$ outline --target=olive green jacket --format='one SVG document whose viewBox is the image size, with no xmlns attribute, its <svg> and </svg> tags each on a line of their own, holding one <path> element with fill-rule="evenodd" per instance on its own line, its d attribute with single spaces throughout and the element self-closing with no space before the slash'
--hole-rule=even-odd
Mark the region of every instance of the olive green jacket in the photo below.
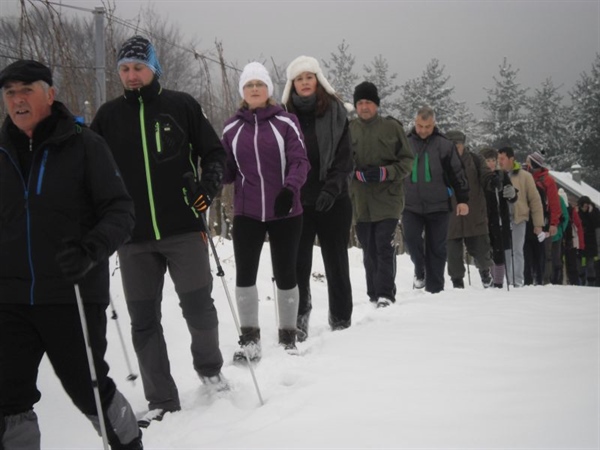
<svg viewBox="0 0 600 450">
<path fill-rule="evenodd" d="M 354 222 L 375 222 L 387 219 L 400 219 L 404 206 L 404 193 L 403 180 L 411 171 L 413 160 L 413 153 L 410 147 L 403 128 L 400 122 L 392 118 L 383 118 L 378 115 L 373 119 L 367 122 L 359 118 L 351 121 L 349 125 L 355 170 L 361 170 L 371 167 L 385 167 L 387 173 L 385 181 L 370 183 L 361 182 L 353 175 L 350 187 L 350 192 L 353 208 Z"/>
</svg>

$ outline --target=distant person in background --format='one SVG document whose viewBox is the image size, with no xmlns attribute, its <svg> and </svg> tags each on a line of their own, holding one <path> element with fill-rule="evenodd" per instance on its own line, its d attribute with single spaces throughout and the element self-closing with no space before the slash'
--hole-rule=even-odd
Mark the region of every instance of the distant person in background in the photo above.
<svg viewBox="0 0 600 450">
<path fill-rule="evenodd" d="M 505 264 L 506 252 L 511 250 L 512 246 L 511 227 L 511 222 L 509 204 L 517 201 L 517 193 L 510 181 L 508 174 L 504 171 L 497 168 L 497 163 L 498 151 L 493 148 L 484 148 L 479 152 L 485 160 L 489 169 L 497 175 L 499 182 L 497 180 L 493 191 L 485 191 L 487 209 L 489 234 L 493 260 L 492 275 L 494 287 L 502 289 L 506 273 Z"/>
<path fill-rule="evenodd" d="M 480 275 L 483 287 L 488 289 L 493 283 L 490 268 L 492 267 L 491 248 L 489 239 L 488 220 L 488 213 L 486 205 L 486 191 L 490 192 L 501 183 L 500 177 L 488 168 L 484 158 L 474 153 L 465 145 L 466 135 L 458 130 L 452 130 L 446 133 L 446 138 L 452 141 L 455 145 L 464 168 L 464 172 L 467 177 L 469 188 L 469 215 L 459 215 L 451 214 L 448 227 L 447 250 L 448 273 L 455 288 L 464 288 L 464 281 L 465 269 L 463 256 L 465 246 L 467 251 L 474 259 Z M 456 210 L 456 200 L 453 196 L 451 199 L 453 210 Z"/>
<path fill-rule="evenodd" d="M 333 331 L 350 327 L 353 306 L 349 267 L 348 250 L 352 220 L 352 207 L 349 196 L 349 176 L 352 171 L 353 164 L 348 127 L 347 110 L 325 77 L 317 60 L 308 56 L 299 56 L 290 63 L 287 69 L 287 80 L 281 101 L 289 112 L 296 114 L 301 126 L 311 168 L 306 181 L 301 190 L 301 199 L 303 210 L 303 222 L 298 254 L 297 273 L 299 292 L 299 307 L 297 323 L 299 342 L 307 339 L 312 303 L 310 284 L 314 243 L 317 236 L 323 260 L 328 290 L 329 311 L 328 320 Z"/>
<path fill-rule="evenodd" d="M 583 252 L 583 265 L 585 268 L 586 286 L 600 286 L 600 265 L 599 261 L 600 249 L 600 212 L 597 207 L 588 196 L 581 196 L 578 201 L 579 213 L 584 230 L 585 248 Z"/>
<path fill-rule="evenodd" d="M 198 102 L 187 93 L 165 89 L 160 85 L 161 68 L 153 45 L 143 36 L 134 36 L 123 44 L 117 55 L 117 70 L 124 89 L 123 94 L 101 106 L 90 127 L 107 140 L 135 204 L 136 222 L 131 241 L 118 249 L 121 275 L 125 297 L 131 321 L 132 336 L 149 411 L 139 420 L 140 426 L 147 427 L 154 420 L 161 420 L 165 414 L 181 410 L 179 393 L 171 371 L 163 327 L 161 310 L 165 273 L 169 271 L 190 336 L 193 367 L 202 383 L 215 390 L 227 389 L 228 385 L 221 373 L 223 358 L 219 347 L 218 318 L 212 295 L 212 280 L 205 229 L 199 215 L 204 213 L 219 190 L 224 166 L 225 154 L 218 137 Z"/>
<path fill-rule="evenodd" d="M 296 272 L 298 247 L 302 230 L 302 219 L 301 188 L 305 182 L 310 167 L 303 141 L 302 132 L 296 116 L 285 111 L 278 105 L 273 97 L 273 83 L 266 68 L 258 62 L 251 62 L 245 66 L 239 80 L 239 93 L 243 100 L 240 109 L 224 123 L 222 142 L 227 154 L 224 183 L 234 183 L 234 197 L 233 242 L 236 270 L 236 286 L 235 293 L 241 329 L 240 349 L 235 352 L 233 359 L 238 362 L 259 361 L 262 355 L 259 316 L 259 298 L 256 284 L 261 252 L 268 233 L 274 277 L 277 286 L 278 336 L 280 345 L 290 354 L 297 354 L 296 336 L 299 295 Z"/>
<path fill-rule="evenodd" d="M 406 206 L 402 218 L 405 243 L 414 266 L 414 288 L 422 288 L 431 293 L 438 293 L 444 289 L 444 274 L 447 255 L 447 243 L 448 227 L 451 213 L 460 216 L 469 215 L 469 184 L 461 160 L 454 143 L 442 135 L 436 126 L 434 110 L 426 106 L 417 111 L 414 127 L 409 134 L 408 138 L 414 153 L 414 159 L 411 173 L 404 181 L 406 196 Z M 453 210 L 451 197 L 456 197 L 456 206 Z"/>
<path fill-rule="evenodd" d="M 367 294 L 371 302 L 379 308 L 388 306 L 396 301 L 396 247 L 393 243 L 398 223 L 404 207 L 404 193 L 403 180 L 409 174 L 413 158 L 402 124 L 393 118 L 383 118 L 378 113 L 380 102 L 377 88 L 373 83 L 365 81 L 355 87 L 353 98 L 358 118 L 351 121 L 350 130 L 355 168 L 351 183 L 351 195 L 356 233 L 362 248 L 364 265 L 366 274 Z"/>
<path fill-rule="evenodd" d="M 563 250 L 564 262 L 567 278 L 568 285 L 581 285 L 581 280 L 579 279 L 580 263 L 579 254 L 585 247 L 584 231 L 582 223 L 576 207 L 570 204 L 567 193 L 560 187 L 558 191 L 561 198 L 567 206 L 568 220 L 568 224 L 563 234 Z"/>
<path fill-rule="evenodd" d="M 542 229 L 544 222 L 542 203 L 532 175 L 521 167 L 519 163 L 515 161 L 514 150 L 510 147 L 504 147 L 498 150 L 498 166 L 509 175 L 510 181 L 518 193 L 517 201 L 509 205 L 511 214 L 511 236 L 512 248 L 505 252 L 506 267 L 509 283 L 516 287 L 522 287 L 524 283 L 525 260 L 523 251 L 524 247 L 526 227 L 527 223 L 530 219 L 530 213 L 533 224 L 533 231 L 540 243 L 547 237 Z"/>
</svg>

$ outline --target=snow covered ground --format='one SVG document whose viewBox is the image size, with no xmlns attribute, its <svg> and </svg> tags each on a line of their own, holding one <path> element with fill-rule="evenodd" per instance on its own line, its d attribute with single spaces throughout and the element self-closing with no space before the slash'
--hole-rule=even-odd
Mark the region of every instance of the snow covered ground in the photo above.
<svg viewBox="0 0 600 450">
<path fill-rule="evenodd" d="M 352 328 L 332 333 L 327 324 L 326 282 L 313 281 L 313 309 L 310 338 L 299 346 L 301 356 L 290 356 L 278 347 L 268 243 L 263 250 L 259 281 L 263 359 L 254 369 L 265 404 L 261 407 L 248 369 L 230 363 L 238 338 L 221 279 L 215 277 L 213 293 L 219 313 L 221 346 L 226 361 L 223 371 L 234 387 L 229 393 L 213 394 L 201 385 L 191 365 L 188 334 L 170 279 L 166 284 L 163 305 L 163 324 L 168 341 L 172 370 L 179 387 L 183 410 L 151 425 L 144 433 L 145 449 L 598 449 L 600 445 L 600 288 L 549 286 L 504 290 L 482 288 L 477 271 L 471 268 L 472 285 L 455 291 L 448 280 L 445 292 L 435 295 L 412 289 L 412 265 L 407 255 L 398 256 L 398 303 L 386 309 L 374 309 L 367 301 L 361 250 L 351 249 L 351 271 L 355 306 Z M 77 411 L 64 392 L 45 358 L 38 377 L 42 398 L 37 407 L 44 449 L 101 449 L 103 444 L 85 417 Z M 114 321 L 109 321 L 109 362 L 113 379 L 141 416 L 147 409 L 139 378 L 135 385 L 125 380 L 129 374 Z M 118 270 L 112 279 L 113 298 L 130 358 L 137 374 L 136 360 L 130 341 L 128 319 Z M 236 275 L 230 241 L 215 240 L 229 290 L 233 296 Z M 323 274 L 319 248 L 315 247 L 313 272 Z"/>
</svg>

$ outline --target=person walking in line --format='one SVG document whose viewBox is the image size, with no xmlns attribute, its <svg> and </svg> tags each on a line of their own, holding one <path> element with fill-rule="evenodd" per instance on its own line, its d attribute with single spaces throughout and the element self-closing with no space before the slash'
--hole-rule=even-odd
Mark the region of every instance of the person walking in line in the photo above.
<svg viewBox="0 0 600 450">
<path fill-rule="evenodd" d="M 466 135 L 458 130 L 452 130 L 445 134 L 447 138 L 455 144 L 467 177 L 469 188 L 469 214 L 464 216 L 451 214 L 448 227 L 447 246 L 447 253 L 448 273 L 455 288 L 464 288 L 464 281 L 465 269 L 463 257 L 465 246 L 467 251 L 474 259 L 480 275 L 483 288 L 489 288 L 493 283 L 490 269 L 493 265 L 488 226 L 488 212 L 486 202 L 486 193 L 495 193 L 495 188 L 499 186 L 502 191 L 502 181 L 496 173 L 488 168 L 485 159 L 478 154 L 474 153 L 465 145 Z M 452 197 L 453 211 L 456 207 L 456 199 Z"/>
<path fill-rule="evenodd" d="M 296 116 L 283 110 L 273 98 L 273 83 L 266 68 L 258 62 L 251 62 L 244 67 L 239 83 L 239 93 L 243 100 L 240 109 L 224 123 L 222 142 L 227 154 L 226 167 L 223 182 L 234 184 L 234 214 L 232 235 L 236 268 L 236 286 L 235 293 L 241 329 L 240 349 L 234 353 L 234 361 L 258 361 L 261 357 L 258 290 L 256 285 L 260 256 L 265 239 L 268 233 L 275 281 L 277 286 L 278 334 L 279 343 L 288 353 L 297 354 L 296 333 L 299 298 L 296 271 L 298 246 L 302 230 L 302 207 L 300 193 L 310 167 L 304 145 L 302 132 Z"/>
<path fill-rule="evenodd" d="M 322 255 L 327 283 L 329 306 L 328 322 L 333 331 L 350 327 L 353 307 L 349 269 L 348 250 L 352 220 L 352 207 L 348 193 L 349 177 L 353 168 L 352 156 L 348 128 L 347 110 L 325 77 L 317 60 L 308 56 L 299 56 L 290 63 L 287 69 L 287 81 L 281 101 L 289 112 L 296 114 L 301 126 L 311 168 L 301 191 L 301 199 L 303 210 L 303 221 L 297 261 L 297 276 L 299 291 L 299 307 L 297 323 L 299 342 L 307 339 L 312 302 L 310 284 L 314 243 L 317 236 Z"/>
<path fill-rule="evenodd" d="M 518 194 L 512 185 L 508 174 L 504 171 L 497 168 L 498 150 L 486 147 L 480 151 L 481 156 L 485 159 L 488 168 L 496 174 L 498 182 L 493 191 L 485 191 L 487 209 L 489 234 L 492 253 L 493 265 L 491 270 L 494 288 L 503 288 L 506 271 L 505 270 L 505 259 L 506 251 L 510 251 L 512 246 L 511 229 L 511 224 L 509 204 L 517 201 Z"/>
<path fill-rule="evenodd" d="M 580 267 L 579 255 L 585 247 L 585 242 L 583 226 L 578 212 L 576 207 L 570 204 L 567 194 L 563 188 L 559 188 L 558 193 L 567 206 L 567 211 L 569 220 L 568 225 L 563 234 L 563 250 L 565 270 L 566 274 L 567 284 L 572 285 L 581 285 L 581 281 L 579 277 Z"/>
<path fill-rule="evenodd" d="M 404 190 L 402 181 L 409 173 L 413 158 L 402 124 L 393 118 L 382 118 L 378 112 L 380 101 L 377 88 L 373 83 L 365 81 L 356 86 L 353 95 L 358 118 L 351 121 L 350 130 L 355 171 L 351 183 L 351 197 L 357 237 L 362 247 L 369 300 L 378 307 L 387 307 L 396 301 L 396 248 L 393 243 L 397 226 L 404 207 Z"/>
<path fill-rule="evenodd" d="M 581 263 L 585 269 L 585 285 L 590 286 L 600 286 L 600 264 L 599 260 L 600 250 L 600 211 L 595 203 L 593 203 L 589 196 L 581 196 L 578 200 L 579 213 L 584 231 L 585 247 L 583 252 L 583 258 L 585 261 Z"/>
<path fill-rule="evenodd" d="M 106 436 L 112 450 L 139 450 L 143 448 L 140 431 L 131 407 L 109 376 L 106 360 L 106 309 L 110 301 L 108 257 L 130 236 L 134 223 L 134 206 L 105 141 L 78 122 L 65 105 L 55 99 L 52 73 L 48 67 L 34 60 L 17 60 L 0 71 L 0 90 L 8 114 L 0 131 L 0 449 L 40 450 L 40 432 L 34 406 L 41 398 L 37 385 L 38 369 L 43 356 L 47 356 L 64 389 L 75 405 L 92 423 L 99 434 L 104 433 L 99 417 L 104 417 Z M 76 289 L 79 293 L 86 322 L 80 317 Z M 87 347 L 83 333 L 84 325 L 90 339 Z M 96 375 L 93 380 L 91 363 Z"/>
<path fill-rule="evenodd" d="M 220 188 L 225 156 L 220 140 L 195 99 L 186 93 L 165 89 L 160 84 L 161 68 L 153 44 L 142 36 L 134 36 L 123 44 L 117 55 L 117 68 L 125 93 L 101 106 L 90 127 L 107 140 L 134 202 L 137 218 L 131 241 L 119 248 L 118 253 L 124 292 L 131 321 L 133 343 L 140 368 L 143 387 L 149 410 L 140 420 L 140 425 L 146 427 L 154 420 L 161 420 L 165 413 L 180 411 L 181 405 L 178 389 L 172 375 L 161 319 L 161 308 L 165 274 L 168 270 L 179 298 L 180 306 L 190 334 L 193 366 L 202 383 L 215 390 L 227 390 L 227 382 L 221 373 L 223 362 L 219 344 L 217 312 L 211 295 L 212 287 L 208 248 L 204 226 L 198 215 L 203 214 Z"/>
<path fill-rule="evenodd" d="M 542 202 L 532 175 L 521 167 L 519 163 L 515 161 L 514 150 L 510 147 L 504 147 L 498 150 L 498 163 L 500 168 L 509 175 L 510 181 L 518 193 L 517 201 L 510 204 L 511 220 L 511 249 L 505 251 L 505 257 L 508 283 L 521 288 L 524 284 L 524 275 L 525 263 L 523 250 L 525 241 L 526 223 L 531 219 L 533 223 L 533 231 L 539 242 L 543 242 L 546 237 L 542 229 L 544 222 Z"/>
<path fill-rule="evenodd" d="M 405 179 L 406 205 L 402 220 L 405 243 L 414 266 L 414 288 L 422 288 L 431 293 L 438 293 L 444 289 L 444 272 L 447 256 L 447 240 L 450 212 L 458 216 L 466 216 L 469 212 L 469 183 L 455 145 L 440 133 L 436 125 L 434 111 L 425 105 L 417 113 L 414 127 L 409 134 L 408 138 L 415 155 L 411 175 Z M 452 209 L 451 197 L 456 197 L 456 208 Z"/>
</svg>

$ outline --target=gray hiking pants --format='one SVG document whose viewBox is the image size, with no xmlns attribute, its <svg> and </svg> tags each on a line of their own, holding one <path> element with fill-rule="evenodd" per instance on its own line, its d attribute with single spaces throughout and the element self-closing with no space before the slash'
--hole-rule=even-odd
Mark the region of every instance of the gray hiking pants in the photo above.
<svg viewBox="0 0 600 450">
<path fill-rule="evenodd" d="M 213 376 L 219 373 L 223 364 L 223 360 L 219 345 L 217 312 L 211 297 L 212 283 L 207 242 L 203 233 L 197 232 L 169 237 L 161 240 L 126 244 L 118 250 L 124 291 L 132 326 L 133 345 L 137 355 L 145 396 L 151 409 L 159 408 L 173 410 L 181 408 L 177 388 L 170 371 L 170 365 L 161 322 L 161 307 L 164 278 L 167 268 L 173 281 L 191 337 L 191 350 L 194 368 L 200 376 Z"/>
</svg>

